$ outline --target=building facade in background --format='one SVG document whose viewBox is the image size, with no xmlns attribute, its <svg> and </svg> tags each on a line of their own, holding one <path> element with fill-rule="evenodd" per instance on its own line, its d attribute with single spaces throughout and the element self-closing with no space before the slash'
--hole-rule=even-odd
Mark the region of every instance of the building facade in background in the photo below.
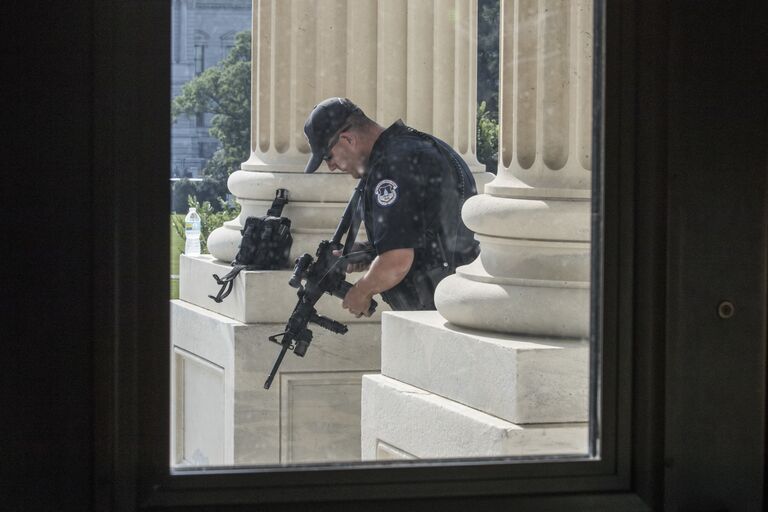
<svg viewBox="0 0 768 512">
<path fill-rule="evenodd" d="M 171 97 L 176 97 L 185 84 L 223 59 L 234 45 L 235 33 L 250 29 L 252 8 L 250 0 L 172 0 Z M 212 114 L 205 114 L 191 117 L 184 115 L 178 117 L 172 124 L 170 178 L 190 177 L 198 179 L 204 166 L 219 146 L 219 141 L 209 134 Z"/>
</svg>

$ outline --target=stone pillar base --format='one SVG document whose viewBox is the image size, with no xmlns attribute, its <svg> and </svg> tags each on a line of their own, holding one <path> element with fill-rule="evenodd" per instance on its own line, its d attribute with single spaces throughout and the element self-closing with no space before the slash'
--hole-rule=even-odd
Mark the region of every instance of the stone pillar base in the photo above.
<svg viewBox="0 0 768 512">
<path fill-rule="evenodd" d="M 195 465 L 266 464 L 310 462 L 333 462 L 359 460 L 360 438 L 360 391 L 362 374 L 380 371 L 380 312 L 375 317 L 357 319 L 341 308 L 341 301 L 331 296 L 324 296 L 316 305 L 319 313 L 348 325 L 349 331 L 344 335 L 338 335 L 312 324 L 313 339 L 306 356 L 302 358 L 288 352 L 270 390 L 263 390 L 263 384 L 280 350 L 268 337 L 282 332 L 297 300 L 296 290 L 287 285 L 292 271 L 242 271 L 236 279 L 231 294 L 219 304 L 207 296 L 219 291 L 212 274 L 222 276 L 231 270 L 231 266 L 208 255 L 193 257 L 182 255 L 180 262 L 180 300 L 172 301 L 171 322 L 174 398 L 174 462 Z"/>
<path fill-rule="evenodd" d="M 518 425 L 383 375 L 367 375 L 363 377 L 362 428 L 361 456 L 363 460 L 375 460 L 427 458 L 490 457 L 587 453 L 588 423 L 571 423 Z"/>
<path fill-rule="evenodd" d="M 589 350 L 587 341 L 503 335 L 460 328 L 451 325 L 436 311 L 419 312 L 391 312 L 386 314 L 382 323 L 382 374 L 517 424 L 588 421 Z"/>
<path fill-rule="evenodd" d="M 347 335 L 337 335 L 323 329 L 313 329 L 315 337 L 305 358 L 287 354 L 270 390 L 263 390 L 263 384 L 281 347 L 268 341 L 268 336 L 282 331 L 284 323 L 245 324 L 181 301 L 171 301 L 171 332 L 173 371 L 173 411 L 174 462 L 189 465 L 230 465 L 352 461 L 360 459 L 360 397 L 361 379 L 364 374 L 378 372 L 380 351 L 379 324 L 351 324 Z"/>
<path fill-rule="evenodd" d="M 588 437 L 589 346 L 586 341 L 575 339 L 511 336 L 460 328 L 450 325 L 437 311 L 421 312 L 387 312 L 382 319 L 382 375 L 364 377 L 362 399 L 362 455 L 364 459 L 471 457 L 556 454 L 586 454 Z"/>
</svg>

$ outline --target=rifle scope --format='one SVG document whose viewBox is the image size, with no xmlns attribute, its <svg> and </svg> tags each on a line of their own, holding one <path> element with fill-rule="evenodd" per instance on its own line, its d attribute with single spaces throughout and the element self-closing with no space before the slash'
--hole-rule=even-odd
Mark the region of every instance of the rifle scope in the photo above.
<svg viewBox="0 0 768 512">
<path fill-rule="evenodd" d="M 295 260 L 295 265 L 292 276 L 289 281 L 289 285 L 294 288 L 300 288 L 302 280 L 309 266 L 313 262 L 313 258 L 309 253 L 305 253 L 300 257 Z"/>
</svg>

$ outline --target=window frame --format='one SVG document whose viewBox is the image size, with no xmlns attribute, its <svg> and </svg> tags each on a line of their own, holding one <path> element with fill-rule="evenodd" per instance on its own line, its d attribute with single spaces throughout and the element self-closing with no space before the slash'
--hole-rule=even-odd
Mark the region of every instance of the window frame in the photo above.
<svg viewBox="0 0 768 512">
<path fill-rule="evenodd" d="M 634 317 L 651 317 L 649 310 L 635 304 L 638 293 L 655 293 L 654 283 L 643 280 L 657 268 L 634 264 L 645 249 L 634 246 L 636 192 L 653 193 L 637 187 L 635 103 L 638 85 L 634 83 L 639 17 L 632 2 L 595 1 L 595 12 L 603 27 L 603 38 L 596 40 L 595 63 L 604 67 L 602 81 L 594 81 L 596 92 L 605 94 L 597 111 L 605 116 L 595 140 L 603 140 L 604 154 L 594 153 L 596 168 L 617 170 L 602 175 L 602 243 L 595 246 L 603 265 L 594 270 L 603 276 L 602 308 L 592 317 L 604 339 L 613 341 L 600 347 L 601 400 L 598 412 L 601 424 L 600 458 L 511 459 L 397 462 L 263 468 L 230 468 L 195 472 L 170 469 L 170 360 L 167 268 L 163 263 L 169 252 L 167 176 L 156 172 L 158 162 L 170 162 L 169 98 L 170 2 L 124 2 L 116 1 L 95 7 L 96 39 L 109 44 L 96 44 L 95 100 L 109 106 L 97 112 L 94 132 L 97 164 L 108 170 L 97 181 L 97 211 L 105 212 L 95 246 L 98 273 L 108 284 L 96 290 L 96 376 L 96 502 L 135 503 L 141 508 L 162 509 L 194 505 L 286 504 L 314 501 L 326 502 L 430 498 L 501 499 L 524 510 L 550 503 L 553 507 L 622 510 L 652 510 L 647 500 L 659 496 L 658 468 L 650 458 L 635 455 L 658 452 L 660 406 L 652 399 L 659 390 L 652 381 L 644 388 L 635 387 L 636 379 L 654 373 L 656 346 L 649 332 L 644 340 L 634 330 Z M 632 474 L 651 475 L 639 486 Z M 664 27 L 651 28 L 663 35 Z M 113 482 L 109 491 L 102 482 Z"/>
</svg>

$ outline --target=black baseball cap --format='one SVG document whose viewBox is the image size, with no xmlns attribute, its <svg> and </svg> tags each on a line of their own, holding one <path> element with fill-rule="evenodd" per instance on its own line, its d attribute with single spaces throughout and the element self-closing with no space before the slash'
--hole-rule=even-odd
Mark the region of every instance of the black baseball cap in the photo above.
<svg viewBox="0 0 768 512">
<path fill-rule="evenodd" d="M 305 122 L 304 131 L 310 146 L 312 155 L 305 169 L 305 173 L 312 173 L 317 170 L 330 150 L 329 145 L 331 140 L 344 126 L 349 117 L 356 112 L 362 112 L 360 108 L 348 99 L 344 98 L 334 97 L 325 100 L 315 106 Z"/>
</svg>

